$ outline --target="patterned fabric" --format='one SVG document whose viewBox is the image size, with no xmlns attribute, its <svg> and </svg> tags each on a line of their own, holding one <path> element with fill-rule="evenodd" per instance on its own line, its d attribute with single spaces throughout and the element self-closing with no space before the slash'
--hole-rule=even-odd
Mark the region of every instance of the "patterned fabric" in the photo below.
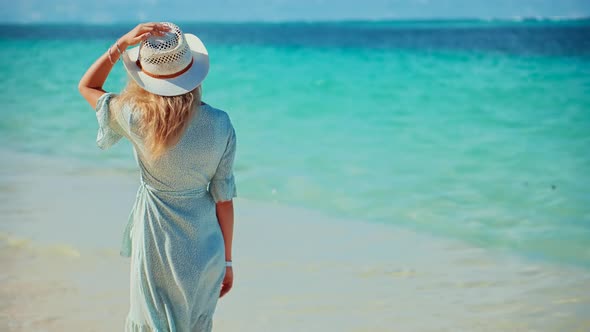
<svg viewBox="0 0 590 332">
<path fill-rule="evenodd" d="M 97 144 L 101 149 L 108 149 L 125 136 L 133 145 L 135 158 L 140 169 L 140 186 L 124 232 L 120 255 L 131 258 L 130 293 L 130 308 L 126 322 L 126 331 L 155 331 L 160 332 L 211 331 L 213 317 L 225 271 L 224 241 L 216 216 L 215 203 L 232 199 L 236 194 L 233 166 L 236 147 L 235 131 L 227 114 L 206 104 L 196 109 L 189 125 L 178 143 L 163 154 L 161 158 L 151 163 L 146 162 L 142 133 L 138 131 L 137 115 L 130 106 L 115 107 L 116 103 L 112 103 L 114 94 L 106 93 L 98 100 L 96 114 L 99 125 Z"/>
</svg>

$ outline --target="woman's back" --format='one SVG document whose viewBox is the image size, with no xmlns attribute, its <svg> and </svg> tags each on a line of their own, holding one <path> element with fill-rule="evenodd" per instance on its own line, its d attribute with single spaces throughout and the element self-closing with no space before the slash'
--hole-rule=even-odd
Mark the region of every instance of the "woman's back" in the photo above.
<svg viewBox="0 0 590 332">
<path fill-rule="evenodd" d="M 226 200 L 217 198 L 227 195 L 228 190 L 235 192 L 235 188 L 227 188 L 234 183 L 232 168 L 235 151 L 235 131 L 227 113 L 223 111 L 206 104 L 195 107 L 193 115 L 177 143 L 166 151 L 158 158 L 150 161 L 148 150 L 145 143 L 145 136 L 140 130 L 141 110 L 133 109 L 132 105 L 123 105 L 119 107 L 110 107 L 118 104 L 111 102 L 112 94 L 106 94 L 99 101 L 97 114 L 100 122 L 108 122 L 113 131 L 107 127 L 100 131 L 97 140 L 99 146 L 104 149 L 114 144 L 122 137 L 127 137 L 134 145 L 136 159 L 140 168 L 141 178 L 145 183 L 159 190 L 168 191 L 183 191 L 205 187 L 211 182 L 210 192 L 217 200 Z"/>
<path fill-rule="evenodd" d="M 143 178 L 149 184 L 156 188 L 163 190 L 188 190 L 208 185 L 216 174 L 225 151 L 235 138 L 234 130 L 227 113 L 206 104 L 199 107 L 187 126 L 178 143 L 172 147 L 156 160 L 150 163 L 138 156 Z M 143 144 L 138 139 L 135 144 Z"/>
</svg>

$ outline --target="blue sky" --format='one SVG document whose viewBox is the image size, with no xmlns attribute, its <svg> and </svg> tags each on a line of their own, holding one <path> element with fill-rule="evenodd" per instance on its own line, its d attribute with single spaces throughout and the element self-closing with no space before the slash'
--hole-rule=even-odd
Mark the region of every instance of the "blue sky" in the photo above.
<svg viewBox="0 0 590 332">
<path fill-rule="evenodd" d="M 590 0 L 359 0 L 355 1 L 339 0 L 191 0 L 139 0 L 133 1 L 111 0 L 20 0 L 14 1 L 0 0 L 0 22 L 80 22 L 93 23 L 134 22 L 148 20 L 193 21 L 265 21 L 312 20 L 375 19 L 448 18 L 508 18 L 537 16 L 546 17 L 573 17 L 590 16 Z"/>
</svg>

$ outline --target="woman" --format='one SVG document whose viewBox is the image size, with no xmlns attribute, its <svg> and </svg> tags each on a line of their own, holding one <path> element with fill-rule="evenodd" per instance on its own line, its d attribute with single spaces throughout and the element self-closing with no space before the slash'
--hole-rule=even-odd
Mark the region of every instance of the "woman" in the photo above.
<svg viewBox="0 0 590 332">
<path fill-rule="evenodd" d="M 183 33 L 176 25 L 169 23 L 146 23 L 139 25 L 123 36 L 95 61 L 79 82 L 80 93 L 96 111 L 99 127 L 97 142 L 100 148 L 106 149 L 125 136 L 133 145 L 135 157 L 140 169 L 140 185 L 124 236 L 120 255 L 131 257 L 130 294 L 130 308 L 126 322 L 126 331 L 211 331 L 212 318 L 218 299 L 231 289 L 233 282 L 231 259 L 233 228 L 233 198 L 236 194 L 233 172 L 235 149 L 235 131 L 227 114 L 201 102 L 201 84 L 209 70 L 208 52 L 196 36 Z M 120 95 L 105 92 L 102 87 L 113 66 L 121 56 L 130 78 L 128 85 Z M 126 49 L 140 42 L 140 47 Z"/>
</svg>

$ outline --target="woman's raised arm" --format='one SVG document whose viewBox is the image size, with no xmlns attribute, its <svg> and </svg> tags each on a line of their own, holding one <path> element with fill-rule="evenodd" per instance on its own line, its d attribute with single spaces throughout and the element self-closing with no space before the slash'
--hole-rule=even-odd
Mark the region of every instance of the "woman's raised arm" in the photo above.
<svg viewBox="0 0 590 332">
<path fill-rule="evenodd" d="M 78 88 L 81 94 L 94 109 L 98 100 L 105 92 L 103 86 L 108 76 L 114 65 L 121 55 L 128 47 L 136 44 L 154 35 L 160 36 L 170 29 L 168 26 L 156 23 L 142 23 L 123 36 L 95 61 L 82 77 L 79 83 Z"/>
</svg>

